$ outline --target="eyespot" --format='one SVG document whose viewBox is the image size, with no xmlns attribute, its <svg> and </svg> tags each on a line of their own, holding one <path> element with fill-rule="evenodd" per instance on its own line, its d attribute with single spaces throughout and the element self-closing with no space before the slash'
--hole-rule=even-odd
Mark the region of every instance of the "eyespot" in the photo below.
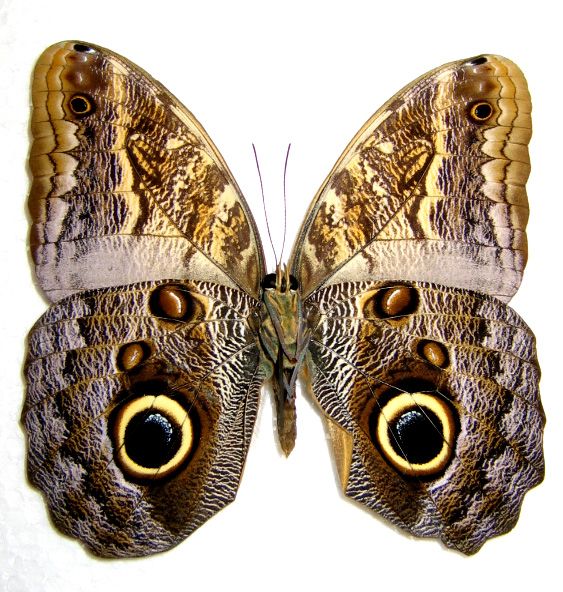
<svg viewBox="0 0 563 592">
<path fill-rule="evenodd" d="M 95 106 L 92 100 L 87 96 L 83 94 L 76 94 L 71 97 L 68 104 L 72 113 L 80 117 L 88 115 L 95 111 Z"/>
<path fill-rule="evenodd" d="M 194 302 L 189 292 L 184 286 L 172 284 L 168 284 L 157 287 L 152 293 L 149 300 L 149 308 L 151 313 L 155 316 L 165 320 L 176 322 L 186 321 L 192 318 L 194 311 Z"/>
<path fill-rule="evenodd" d="M 485 101 L 479 101 L 472 104 L 469 108 L 469 116 L 474 122 L 479 123 L 483 123 L 487 121 L 491 118 L 494 113 L 494 110 L 491 104 Z"/>
<path fill-rule="evenodd" d="M 372 426 L 372 438 L 388 463 L 405 476 L 423 478 L 437 475 L 443 471 L 453 456 L 457 429 L 455 416 L 450 404 L 444 398 L 430 394 L 417 392 L 415 393 L 401 393 L 390 398 L 378 411 Z"/>
<path fill-rule="evenodd" d="M 133 342 L 122 345 L 117 353 L 116 360 L 118 368 L 123 371 L 128 371 L 137 367 L 149 357 L 151 352 L 150 347 L 146 342 L 139 341 L 137 342 Z"/>
<path fill-rule="evenodd" d="M 417 352 L 419 356 L 434 366 L 441 368 L 446 368 L 449 364 L 449 354 L 447 348 L 442 344 L 438 342 L 429 340 L 421 340 L 417 346 Z"/>
<path fill-rule="evenodd" d="M 79 43 L 75 43 L 73 47 L 75 51 L 77 51 L 83 53 L 93 53 L 94 49 L 84 44 Z"/>
<path fill-rule="evenodd" d="M 192 409 L 189 413 L 178 401 L 166 395 L 145 395 L 127 402 L 119 409 L 115 417 L 113 427 L 113 440 L 116 452 L 116 461 L 125 474 L 136 479 L 158 480 L 168 476 L 182 467 L 190 457 L 197 443 L 195 413 Z"/>
<path fill-rule="evenodd" d="M 481 56 L 477 56 L 473 58 L 472 58 L 466 62 L 466 65 L 470 66 L 474 66 L 481 65 L 485 63 L 487 63 L 488 59 L 486 56 L 482 55 Z"/>
<path fill-rule="evenodd" d="M 368 298 L 363 306 L 364 315 L 368 318 L 376 318 L 394 320 L 400 320 L 404 317 L 413 313 L 418 309 L 419 299 L 418 291 L 413 286 L 399 285 L 395 285 L 389 287 L 380 289 L 373 295 Z"/>
</svg>

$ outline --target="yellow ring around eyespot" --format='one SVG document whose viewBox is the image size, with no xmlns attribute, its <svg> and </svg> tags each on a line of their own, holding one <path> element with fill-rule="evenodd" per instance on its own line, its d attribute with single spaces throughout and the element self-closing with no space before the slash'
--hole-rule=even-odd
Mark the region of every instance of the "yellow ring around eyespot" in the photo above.
<svg viewBox="0 0 563 592">
<path fill-rule="evenodd" d="M 117 457 L 122 466 L 126 469 L 129 475 L 138 478 L 150 479 L 163 478 L 175 470 L 188 455 L 193 445 L 193 428 L 191 420 L 185 409 L 176 401 L 164 395 L 146 396 L 134 400 L 127 404 L 120 410 L 116 420 L 116 433 Z M 127 453 L 125 443 L 125 434 L 129 422 L 139 413 L 147 410 L 159 411 L 178 426 L 180 427 L 182 433 L 180 446 L 175 455 L 165 464 L 157 468 L 144 467 L 131 459 Z"/>
<path fill-rule="evenodd" d="M 491 104 L 486 101 L 481 101 L 471 106 L 470 114 L 474 121 L 479 122 L 484 122 L 490 119 L 494 113 L 494 110 Z M 480 117 L 477 113 L 478 108 L 482 106 L 487 106 L 490 110 L 488 114 L 484 117 Z"/>
<path fill-rule="evenodd" d="M 376 433 L 379 444 L 389 462 L 402 473 L 409 476 L 429 476 L 442 470 L 450 459 L 453 452 L 455 433 L 455 421 L 451 410 L 447 403 L 438 397 L 422 393 L 403 393 L 391 399 L 381 410 L 376 425 Z M 440 421 L 442 426 L 443 444 L 439 453 L 430 462 L 419 464 L 410 462 L 396 453 L 389 436 L 389 424 L 407 411 L 421 408 L 425 408 L 433 412 Z"/>
<path fill-rule="evenodd" d="M 71 111 L 76 115 L 86 115 L 92 112 L 93 106 L 91 100 L 84 95 L 78 94 L 71 97 L 69 104 Z M 85 105 L 85 109 L 81 110 L 76 110 L 72 103 L 77 99 L 84 101 Z"/>
</svg>

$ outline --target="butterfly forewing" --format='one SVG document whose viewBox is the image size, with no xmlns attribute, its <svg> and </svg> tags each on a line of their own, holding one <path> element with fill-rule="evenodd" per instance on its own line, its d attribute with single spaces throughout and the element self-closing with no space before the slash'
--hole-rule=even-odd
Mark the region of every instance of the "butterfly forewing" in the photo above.
<svg viewBox="0 0 563 592">
<path fill-rule="evenodd" d="M 31 126 L 34 140 L 29 158 L 33 179 L 28 205 L 33 219 L 31 246 L 39 284 L 51 301 L 81 290 L 170 278 L 207 280 L 238 287 L 257 297 L 264 268 L 262 249 L 251 214 L 228 168 L 199 123 L 166 89 L 133 64 L 108 50 L 78 42 L 63 42 L 50 47 L 40 57 L 33 76 L 33 108 Z"/>
<path fill-rule="evenodd" d="M 306 217 L 291 257 L 291 272 L 300 280 L 305 296 L 321 285 L 343 281 L 373 280 L 426 281 L 484 292 L 508 301 L 519 286 L 526 259 L 525 229 L 528 213 L 525 183 L 529 173 L 528 141 L 531 135 L 531 105 L 525 79 L 515 64 L 498 56 L 481 56 L 441 66 L 407 86 L 376 113 L 363 127 L 348 147 L 319 191 Z"/>
</svg>

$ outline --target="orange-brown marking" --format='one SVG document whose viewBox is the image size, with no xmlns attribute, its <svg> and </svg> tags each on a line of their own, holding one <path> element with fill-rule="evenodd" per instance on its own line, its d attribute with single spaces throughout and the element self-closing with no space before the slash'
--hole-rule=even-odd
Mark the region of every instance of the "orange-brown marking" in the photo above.
<svg viewBox="0 0 563 592">
<path fill-rule="evenodd" d="M 117 357 L 117 362 L 120 369 L 126 371 L 130 370 L 136 367 L 146 359 L 148 352 L 146 347 L 140 342 L 136 342 L 123 345 L 119 351 Z"/>
<path fill-rule="evenodd" d="M 151 311 L 154 315 L 176 321 L 182 320 L 186 320 L 190 313 L 190 299 L 187 293 L 182 287 L 173 285 L 167 285 L 157 289 L 153 294 L 150 305 Z"/>
<path fill-rule="evenodd" d="M 442 344 L 435 341 L 424 341 L 419 344 L 418 352 L 423 358 L 433 365 L 440 368 L 446 368 L 449 364 L 449 355 L 446 347 Z"/>
<path fill-rule="evenodd" d="M 380 312 L 386 317 L 393 317 L 411 312 L 413 312 L 416 305 L 416 292 L 413 288 L 406 286 L 397 286 L 386 290 L 381 297 L 379 305 Z"/>
</svg>

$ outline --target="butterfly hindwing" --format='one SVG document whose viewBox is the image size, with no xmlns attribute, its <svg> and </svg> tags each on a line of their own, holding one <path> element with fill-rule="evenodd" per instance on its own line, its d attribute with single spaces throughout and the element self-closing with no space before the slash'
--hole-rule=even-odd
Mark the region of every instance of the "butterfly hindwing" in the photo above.
<svg viewBox="0 0 563 592">
<path fill-rule="evenodd" d="M 28 389 L 23 418 L 29 437 L 28 473 L 31 481 L 45 492 L 55 524 L 66 533 L 81 539 L 92 551 L 101 556 L 139 556 L 163 550 L 180 542 L 202 523 L 235 498 L 256 415 L 260 386 L 264 379 L 256 337 L 246 322 L 255 301 L 238 290 L 203 282 L 150 282 L 84 292 L 64 299 L 52 306 L 30 333 L 26 374 Z"/>
<path fill-rule="evenodd" d="M 542 435 L 544 418 L 538 392 L 539 372 L 533 334 L 517 314 L 495 298 L 468 291 L 421 283 L 361 283 L 335 284 L 318 290 L 308 301 L 315 308 L 317 321 L 308 352 L 313 394 L 327 416 L 331 441 L 345 493 L 413 534 L 441 538 L 445 544 L 469 554 L 477 551 L 488 538 L 510 530 L 517 520 L 524 493 L 543 479 Z"/>
</svg>

